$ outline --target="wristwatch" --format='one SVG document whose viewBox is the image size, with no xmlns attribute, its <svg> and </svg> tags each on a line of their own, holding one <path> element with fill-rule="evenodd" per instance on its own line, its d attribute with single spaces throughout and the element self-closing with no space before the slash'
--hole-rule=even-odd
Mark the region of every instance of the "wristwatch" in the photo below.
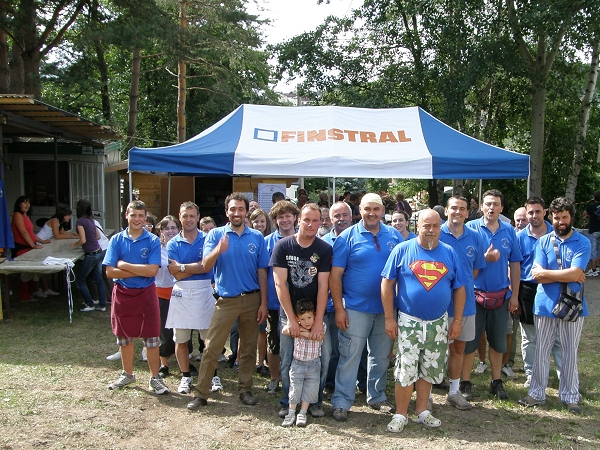
<svg viewBox="0 0 600 450">
<path fill-rule="evenodd" d="M 181 266 L 180 264 L 180 272 L 184 273 L 186 269 L 186 267 L 183 263 Z"/>
</svg>

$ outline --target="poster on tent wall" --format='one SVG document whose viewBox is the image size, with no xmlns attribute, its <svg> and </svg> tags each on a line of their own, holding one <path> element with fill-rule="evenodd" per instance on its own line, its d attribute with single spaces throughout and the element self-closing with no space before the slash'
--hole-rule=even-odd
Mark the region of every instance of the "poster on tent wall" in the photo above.
<svg viewBox="0 0 600 450">
<path fill-rule="evenodd" d="M 286 184 L 280 184 L 258 183 L 258 201 L 261 208 L 268 213 L 273 205 L 272 198 L 273 194 L 277 192 L 282 193 L 285 198 L 286 190 Z"/>
</svg>

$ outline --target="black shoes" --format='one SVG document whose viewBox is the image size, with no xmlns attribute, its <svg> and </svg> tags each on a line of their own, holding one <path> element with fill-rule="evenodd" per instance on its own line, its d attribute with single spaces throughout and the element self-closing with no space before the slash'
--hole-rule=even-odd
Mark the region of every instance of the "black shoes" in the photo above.
<svg viewBox="0 0 600 450">
<path fill-rule="evenodd" d="M 254 397 L 250 391 L 245 391 L 247 392 L 240 393 L 239 398 L 242 403 L 246 405 L 255 405 L 257 404 L 257 400 L 255 396 Z"/>
<path fill-rule="evenodd" d="M 501 379 L 497 379 L 499 380 L 492 380 L 490 386 L 490 392 L 499 399 L 501 400 L 505 400 L 509 399 L 507 391 L 503 388 L 503 384 Z"/>
</svg>

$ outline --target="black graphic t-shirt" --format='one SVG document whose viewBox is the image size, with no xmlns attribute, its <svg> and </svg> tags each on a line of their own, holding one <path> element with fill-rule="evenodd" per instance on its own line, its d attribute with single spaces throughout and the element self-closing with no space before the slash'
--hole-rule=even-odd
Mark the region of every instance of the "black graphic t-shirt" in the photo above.
<svg viewBox="0 0 600 450">
<path fill-rule="evenodd" d="M 297 242 L 295 236 L 290 236 L 280 240 L 275 246 L 270 261 L 270 266 L 286 268 L 288 272 L 287 282 L 293 308 L 299 299 L 306 298 L 313 302 L 316 309 L 318 287 L 318 274 L 322 272 L 330 272 L 331 268 L 332 252 L 332 247 L 326 242 L 317 238 L 309 247 L 305 248 L 301 247 Z"/>
</svg>

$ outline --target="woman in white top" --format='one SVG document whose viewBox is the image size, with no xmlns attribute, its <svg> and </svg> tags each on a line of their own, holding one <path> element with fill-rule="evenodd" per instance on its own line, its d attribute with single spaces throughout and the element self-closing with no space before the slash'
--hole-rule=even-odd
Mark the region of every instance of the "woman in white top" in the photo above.
<svg viewBox="0 0 600 450">
<path fill-rule="evenodd" d="M 63 207 L 59 207 L 56 212 L 43 226 L 36 234 L 38 238 L 43 240 L 58 239 L 74 239 L 79 238 L 77 233 L 70 232 L 65 229 L 65 224 L 71 221 L 72 210 Z"/>
<path fill-rule="evenodd" d="M 159 304 L 161 320 L 161 329 L 160 336 L 161 344 L 159 347 L 159 352 L 161 364 L 159 371 L 163 377 L 169 375 L 168 358 L 175 353 L 175 343 L 173 339 L 173 328 L 165 328 L 169 309 L 171 292 L 175 282 L 175 278 L 169 272 L 168 268 L 169 264 L 166 245 L 168 241 L 178 234 L 182 227 L 180 221 L 173 216 L 169 215 L 161 220 L 156 226 L 161 242 L 161 265 L 155 280 L 157 294 L 159 298 Z"/>
</svg>

